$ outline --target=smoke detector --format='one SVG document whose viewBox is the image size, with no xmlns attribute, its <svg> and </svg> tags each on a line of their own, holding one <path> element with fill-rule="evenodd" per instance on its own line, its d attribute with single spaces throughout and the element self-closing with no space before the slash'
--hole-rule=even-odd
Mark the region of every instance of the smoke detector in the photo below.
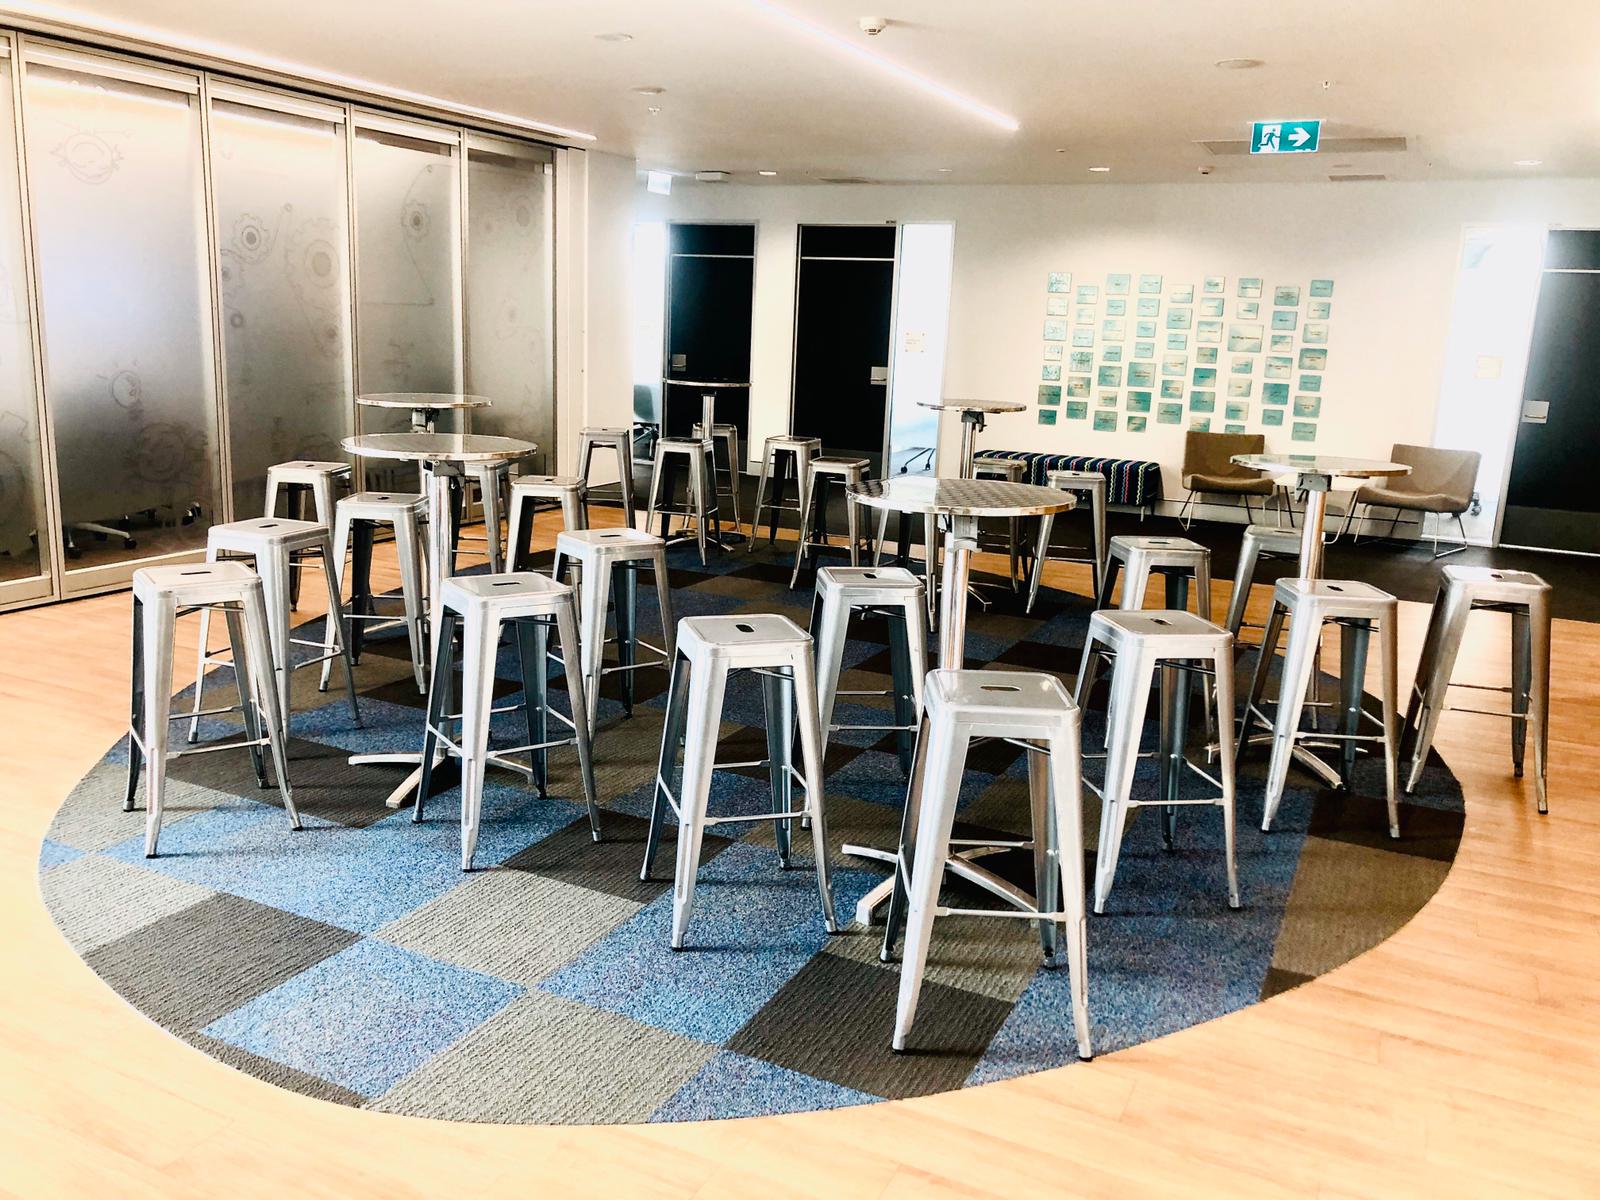
<svg viewBox="0 0 1600 1200">
<path fill-rule="evenodd" d="M 890 19 L 882 16 L 864 16 L 859 18 L 858 23 L 860 30 L 870 37 L 875 37 L 882 33 L 890 25 Z"/>
</svg>

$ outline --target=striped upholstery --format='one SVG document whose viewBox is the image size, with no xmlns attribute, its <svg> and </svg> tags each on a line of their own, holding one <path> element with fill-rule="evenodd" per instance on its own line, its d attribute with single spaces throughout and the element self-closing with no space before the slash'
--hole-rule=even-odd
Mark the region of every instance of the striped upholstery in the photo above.
<svg viewBox="0 0 1600 1200">
<path fill-rule="evenodd" d="M 1027 482 L 1045 486 L 1048 473 L 1053 470 L 1097 471 L 1106 478 L 1108 486 L 1107 503 L 1139 507 L 1152 506 L 1162 498 L 1161 468 L 1158 462 L 1099 457 L 1006 450 L 985 449 L 980 453 L 984 457 L 1026 461 L 1029 465 Z"/>
</svg>

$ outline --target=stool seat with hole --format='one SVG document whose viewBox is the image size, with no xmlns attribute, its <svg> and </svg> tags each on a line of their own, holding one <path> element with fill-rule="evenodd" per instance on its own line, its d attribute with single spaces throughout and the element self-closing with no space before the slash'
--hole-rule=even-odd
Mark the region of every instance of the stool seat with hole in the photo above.
<svg viewBox="0 0 1600 1200">
<path fill-rule="evenodd" d="M 821 442 L 819 438 L 790 435 L 777 435 L 765 438 L 761 469 L 757 487 L 748 548 L 753 551 L 763 510 L 768 513 L 769 527 L 768 545 L 775 544 L 781 511 L 794 512 L 799 518 L 804 512 L 802 483 L 809 478 L 810 462 L 821 453 Z M 793 478 L 796 485 L 796 501 L 792 504 L 784 502 L 788 478 Z"/>
<path fill-rule="evenodd" d="M 709 539 L 720 546 L 720 514 L 713 475 L 714 441 L 704 438 L 665 437 L 658 440 L 645 528 L 654 533 L 657 515 L 661 518 L 660 537 L 669 544 L 688 539 L 690 521 L 702 565 L 706 562 L 706 546 Z M 684 519 L 683 533 L 669 538 L 671 518 L 674 514 Z M 676 481 L 681 472 L 686 477 L 685 499 L 680 503 L 675 499 Z"/>
<path fill-rule="evenodd" d="M 864 458 L 828 456 L 810 458 L 801 488 L 802 511 L 790 587 L 797 587 L 801 566 L 814 549 L 828 549 L 826 514 L 830 479 L 839 482 L 844 489 L 851 566 L 860 566 L 860 532 L 858 506 L 850 496 L 850 490 L 865 480 L 870 462 Z"/>
<path fill-rule="evenodd" d="M 581 430 L 577 458 L 578 468 L 577 473 L 584 483 L 588 499 L 604 503 L 619 503 L 623 510 L 624 522 L 629 528 L 635 525 L 632 446 L 633 432 L 632 427 L 585 427 Z M 595 484 L 592 479 L 593 458 L 595 450 L 611 450 L 615 457 L 618 480 L 616 484 Z"/>
</svg>

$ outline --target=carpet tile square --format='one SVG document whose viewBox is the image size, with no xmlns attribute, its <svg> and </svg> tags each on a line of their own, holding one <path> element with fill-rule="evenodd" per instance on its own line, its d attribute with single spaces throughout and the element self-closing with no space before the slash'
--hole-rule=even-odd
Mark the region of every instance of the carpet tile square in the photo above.
<svg viewBox="0 0 1600 1200">
<path fill-rule="evenodd" d="M 348 753 L 406 752 L 419 750 L 423 735 L 423 711 L 420 707 L 386 701 L 364 693 L 361 699 L 362 724 L 358 727 L 352 724 L 347 706 L 342 703 L 331 703 L 297 715 L 295 723 L 295 736 L 323 745 L 338 748 Z M 292 763 L 290 781 L 298 783 Z"/>
<path fill-rule="evenodd" d="M 514 984 L 456 967 L 377 940 L 363 939 L 224 1014 L 201 1030 L 205 1035 L 323 1079 L 369 1099 L 380 1094 L 509 1004 L 522 990 Z"/>
<path fill-rule="evenodd" d="M 297 809 L 303 814 L 349 827 L 366 827 L 391 814 L 384 801 L 392 789 L 385 772 L 350 765 L 348 751 L 292 735 L 287 743 L 288 775 Z M 168 767 L 168 779 L 178 779 L 219 792 L 272 806 L 281 800 L 275 787 L 260 788 L 247 754 L 205 754 L 175 759 Z M 348 720 L 348 709 L 341 709 Z M 410 749 L 419 744 L 413 739 Z"/>
<path fill-rule="evenodd" d="M 952 916 L 936 920 L 924 977 L 928 981 L 990 997 L 1010 1005 L 1020 996 L 1045 961 L 1035 925 L 1021 921 Z M 881 962 L 882 924 L 871 927 L 855 926 L 829 941 L 824 953 L 889 972 L 899 979 L 899 962 Z M 975 888 L 948 886 L 946 902 L 967 907 L 990 907 L 991 898 Z"/>
<path fill-rule="evenodd" d="M 173 913 L 84 955 L 85 961 L 130 1003 L 158 1023 L 180 1032 L 195 1031 L 244 1002 L 349 946 L 356 937 L 347 931 L 232 895 L 217 894 Z M 217 936 L 220 929 L 229 931 L 226 938 Z"/>
<path fill-rule="evenodd" d="M 710 1046 L 617 1015 L 535 990 L 519 998 L 402 1080 L 369 1106 L 377 1111 L 422 1114 L 442 1119 L 553 1124 L 644 1121 L 715 1053 Z"/>
<path fill-rule="evenodd" d="M 1363 763 L 1355 776 L 1355 793 L 1325 789 L 1317 791 L 1308 831 L 1317 837 L 1395 854 L 1428 859 L 1439 865 L 1440 878 L 1455 856 L 1464 826 L 1464 813 L 1410 803 L 1407 796 L 1400 805 L 1401 838 L 1389 837 L 1386 803 L 1382 797 L 1381 768 L 1379 762 Z"/>
<path fill-rule="evenodd" d="M 728 1040 L 727 1049 L 865 1093 L 899 1099 L 960 1087 L 1011 1010 L 1006 1002 L 925 980 L 915 1025 L 905 1053 L 895 1054 L 890 1046 L 900 974 L 824 952 L 811 959 L 753 1018 Z"/>
<path fill-rule="evenodd" d="M 531 873 L 568 886 L 595 891 L 632 903 L 632 910 L 671 889 L 672 866 L 676 851 L 675 825 L 664 830 L 652 879 L 640 880 L 648 820 L 608 810 L 602 814 L 603 841 L 593 842 L 587 815 L 505 860 L 504 868 Z M 731 839 L 707 832 L 702 841 L 702 864 L 707 863 L 733 843 Z"/>
<path fill-rule="evenodd" d="M 255 1055 L 223 1041 L 195 1032 L 184 1035 L 184 1040 L 210 1057 L 234 1069 L 270 1084 L 311 1098 L 349 1107 L 361 1107 L 365 1099 L 358 1094 L 328 1081 L 269 1059 Z"/>
<path fill-rule="evenodd" d="M 794 869 L 781 872 L 772 852 L 742 844 L 732 846 L 702 867 L 685 950 L 670 949 L 671 892 L 662 895 L 543 982 L 540 988 L 711 1044 L 721 1044 L 755 1014 L 827 941 L 814 877 L 802 851 L 797 850 Z M 874 883 L 873 877 L 854 872 L 834 873 L 835 909 L 847 920 L 857 898 Z"/>
<path fill-rule="evenodd" d="M 708 1063 L 650 1116 L 652 1122 L 725 1119 L 847 1107 L 876 1101 L 879 1097 L 791 1071 L 766 1061 L 726 1051 L 717 1051 Z"/>
<path fill-rule="evenodd" d="M 39 869 L 42 874 L 75 860 L 82 856 L 84 851 L 46 837 L 42 843 L 39 856 Z"/>
<path fill-rule="evenodd" d="M 535 874 L 496 869 L 469 874 L 461 883 L 437 899 L 377 931 L 378 938 L 440 960 L 526 986 L 535 983 L 639 910 L 639 903 Z"/>
<path fill-rule="evenodd" d="M 210 889 L 178 880 L 147 869 L 96 854 L 83 856 L 40 878 L 41 893 L 63 935 L 82 954 L 105 945 L 216 894 Z"/>
<path fill-rule="evenodd" d="M 123 811 L 127 772 L 126 764 L 102 763 L 96 766 L 78 785 L 56 814 L 46 835 L 53 841 L 82 851 L 102 851 L 136 835 L 142 840 L 146 820 L 144 781 L 140 780 L 133 813 Z M 229 795 L 177 780 L 169 780 L 164 799 L 163 835 L 183 822 L 231 800 Z"/>
<path fill-rule="evenodd" d="M 291 831 L 280 809 L 237 801 L 166 829 L 158 859 L 144 860 L 142 840 L 130 840 L 110 851 L 113 857 L 146 865 L 171 876 L 225 891 L 358 932 L 371 932 L 441 895 L 461 882 L 458 791 L 431 800 L 426 822 L 415 824 L 408 809 L 397 810 L 365 829 L 355 830 L 309 818 L 300 832 Z M 573 820 L 577 810 L 565 801 L 532 797 L 522 788 L 491 784 L 485 789 L 476 864 L 487 869 Z"/>
</svg>

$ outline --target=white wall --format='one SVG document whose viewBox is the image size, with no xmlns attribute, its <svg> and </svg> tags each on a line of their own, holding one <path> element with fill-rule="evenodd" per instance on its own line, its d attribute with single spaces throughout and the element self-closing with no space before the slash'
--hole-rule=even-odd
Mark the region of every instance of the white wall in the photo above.
<svg viewBox="0 0 1600 1200">
<path fill-rule="evenodd" d="M 1213 274 L 1227 275 L 1230 316 L 1239 275 L 1264 278 L 1268 313 L 1272 286 L 1328 277 L 1336 282 L 1317 452 L 1384 456 L 1395 441 L 1431 442 L 1439 404 L 1463 226 L 1470 224 L 1600 225 L 1600 180 L 1401 184 L 1197 184 L 1146 186 L 794 186 L 696 185 L 679 179 L 670 198 L 649 195 L 636 183 L 631 219 L 740 219 L 758 222 L 752 386 L 752 441 L 786 429 L 789 406 L 796 234 L 799 222 L 954 221 L 955 259 L 946 395 L 1023 399 L 1029 412 L 993 419 L 979 446 L 1112 455 L 1161 461 L 1167 497 L 1179 499 L 1184 425 L 1150 425 L 1144 433 L 1096 433 L 1083 420 L 1040 427 L 1033 411 L 1041 368 L 1046 271 L 1070 270 L 1076 282 L 1103 282 L 1107 272 L 1162 273 L 1169 288 Z M 1287 426 L 1264 430 L 1273 448 L 1292 446 Z M 1498 480 L 1479 483 L 1487 495 L 1498 492 Z M 952 447 L 956 432 L 947 425 L 943 445 Z"/>
</svg>

